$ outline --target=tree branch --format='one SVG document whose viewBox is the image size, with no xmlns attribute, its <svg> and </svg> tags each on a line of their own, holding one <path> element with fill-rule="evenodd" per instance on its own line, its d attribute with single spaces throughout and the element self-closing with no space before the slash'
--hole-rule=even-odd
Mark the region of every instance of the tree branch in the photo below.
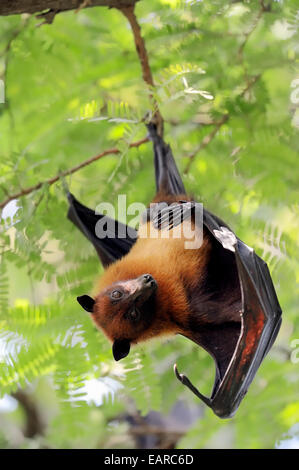
<svg viewBox="0 0 299 470">
<path fill-rule="evenodd" d="M 238 55 L 241 61 L 243 61 L 243 52 L 246 45 L 250 37 L 257 27 L 262 16 L 265 10 L 263 6 L 262 5 L 250 29 L 245 33 L 244 34 L 244 39 L 240 46 L 239 47 L 238 51 Z"/>
<path fill-rule="evenodd" d="M 238 49 L 237 56 L 239 61 L 243 67 L 244 71 L 245 80 L 249 83 L 248 69 L 246 64 L 244 61 L 244 50 L 249 39 L 254 32 L 263 16 L 264 13 L 269 11 L 269 7 L 271 10 L 271 5 L 269 6 L 265 6 L 263 0 L 259 0 L 260 6 L 260 8 L 256 17 L 252 24 L 251 28 L 246 32 L 244 34 L 244 38 Z"/>
<path fill-rule="evenodd" d="M 184 170 L 184 174 L 188 173 L 193 162 L 197 154 L 211 142 L 217 134 L 219 130 L 222 126 L 224 124 L 229 120 L 230 116 L 229 114 L 224 114 L 218 122 L 214 124 L 214 127 L 211 132 L 204 137 L 202 141 L 199 145 L 189 156 L 189 160 Z M 240 94 L 239 97 L 244 97 L 247 93 L 258 80 L 262 76 L 259 74 L 251 78 L 248 82 L 246 86 Z"/>
<path fill-rule="evenodd" d="M 229 114 L 225 114 L 217 123 L 214 123 L 214 127 L 210 133 L 206 135 L 202 141 L 199 145 L 189 156 L 189 160 L 184 170 L 184 174 L 187 174 L 189 171 L 193 161 L 197 154 L 209 144 L 214 138 L 221 127 L 225 123 L 229 120 Z M 243 52 L 248 40 L 258 25 L 261 18 L 264 12 L 269 11 L 268 7 L 264 6 L 263 0 L 260 0 L 261 7 L 251 27 L 244 35 L 244 39 L 239 47 L 238 52 L 238 56 L 241 63 L 243 63 Z M 239 96 L 243 98 L 260 77 L 260 75 L 257 75 L 250 79 L 248 76 L 246 68 L 245 67 L 246 86 L 242 92 Z"/>
<path fill-rule="evenodd" d="M 0 16 L 27 13 L 31 14 L 41 12 L 48 10 L 48 13 L 53 12 L 54 14 L 60 12 L 78 9 L 83 4 L 83 0 L 1 0 L 0 5 Z M 85 6 L 86 8 L 98 6 L 105 6 L 111 8 L 117 8 L 135 5 L 138 0 L 90 0 Z"/>
<path fill-rule="evenodd" d="M 69 175 L 74 173 L 83 168 L 107 155 L 112 154 L 119 154 L 121 151 L 117 148 L 110 148 L 93 157 L 92 157 L 77 165 L 72 168 L 68 169 L 49 179 L 38 183 L 30 187 L 22 189 L 22 190 L 7 197 L 4 201 L 0 203 L 0 209 L 3 209 L 7 203 L 22 196 L 27 195 L 41 188 L 44 184 L 51 185 L 58 181 L 61 178 Z M 148 136 L 138 141 L 133 142 L 129 144 L 129 148 L 138 147 L 145 143 L 149 141 Z"/>
<path fill-rule="evenodd" d="M 37 435 L 42 435 L 44 432 L 44 423 L 43 423 L 36 403 L 32 400 L 31 396 L 26 393 L 22 390 L 18 390 L 10 395 L 19 402 L 23 409 L 25 413 L 26 418 L 24 431 L 23 432 L 24 436 L 28 438 L 32 438 Z"/>
<path fill-rule="evenodd" d="M 144 82 L 148 85 L 150 89 L 153 89 L 155 86 L 149 62 L 148 54 L 146 48 L 144 40 L 141 34 L 141 29 L 137 19 L 135 13 L 134 9 L 135 5 L 123 8 L 118 8 L 124 15 L 128 20 L 130 24 L 134 38 L 135 45 L 141 66 L 142 71 L 142 75 Z M 149 98 L 153 107 L 153 116 L 150 122 L 154 122 L 157 126 L 158 134 L 163 137 L 163 119 L 161 114 L 159 110 L 158 104 L 151 90 L 150 92 Z"/>
<path fill-rule="evenodd" d="M 166 429 L 160 426 L 144 424 L 144 425 L 135 426 L 130 428 L 130 433 L 136 436 L 140 436 L 151 434 L 151 435 L 155 435 L 159 437 L 163 437 L 166 436 L 170 439 L 174 437 L 176 441 L 186 433 L 186 430 L 171 430 L 167 428 Z"/>
</svg>

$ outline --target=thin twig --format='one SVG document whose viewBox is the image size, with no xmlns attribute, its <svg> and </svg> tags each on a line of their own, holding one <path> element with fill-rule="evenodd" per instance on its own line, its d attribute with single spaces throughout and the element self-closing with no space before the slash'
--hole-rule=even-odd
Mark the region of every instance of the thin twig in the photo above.
<svg viewBox="0 0 299 470">
<path fill-rule="evenodd" d="M 244 34 L 244 39 L 240 46 L 238 50 L 238 56 L 241 58 L 243 58 L 243 51 L 251 35 L 255 30 L 258 25 L 261 18 L 265 10 L 264 11 L 264 7 L 261 6 L 261 7 L 255 19 L 251 28 L 245 33 Z"/>
<path fill-rule="evenodd" d="M 260 0 L 260 5 L 261 5 L 257 15 L 254 21 L 253 22 L 252 27 L 245 33 L 244 34 L 244 39 L 240 46 L 239 47 L 238 51 L 237 56 L 242 66 L 243 64 L 245 78 L 248 84 L 249 81 L 247 65 L 244 62 L 244 49 L 250 37 L 257 27 L 263 15 L 266 11 L 270 11 L 265 6 L 263 2 L 263 0 Z"/>
<path fill-rule="evenodd" d="M 210 133 L 205 136 L 200 144 L 189 156 L 189 160 L 184 170 L 184 174 L 188 174 L 191 165 L 196 155 L 210 143 L 224 123 L 228 121 L 229 117 L 229 114 L 225 114 L 215 126 Z"/>
<path fill-rule="evenodd" d="M 118 154 L 122 152 L 119 149 L 115 147 L 106 150 L 95 156 L 90 158 L 79 164 L 69 169 L 62 172 L 55 176 L 30 187 L 22 189 L 18 192 L 11 195 L 0 204 L 0 209 L 3 209 L 7 203 L 22 196 L 27 195 L 41 188 L 44 184 L 51 185 L 56 182 L 61 178 L 72 174 L 98 160 L 107 155 L 112 154 Z M 145 143 L 149 141 L 148 137 L 143 138 L 143 139 L 133 142 L 128 145 L 129 148 L 138 147 Z"/>
<path fill-rule="evenodd" d="M 163 136 L 163 119 L 159 109 L 157 101 L 154 96 L 151 90 L 155 87 L 154 81 L 149 63 L 149 59 L 144 40 L 141 34 L 141 29 L 135 14 L 135 6 L 128 6 L 130 7 L 119 8 L 120 10 L 128 20 L 130 24 L 134 38 L 135 45 L 141 66 L 142 71 L 142 75 L 144 82 L 148 85 L 150 89 L 149 98 L 152 104 L 153 110 L 153 117 L 150 122 L 154 122 L 157 126 L 157 129 L 160 136 Z"/>
<path fill-rule="evenodd" d="M 242 97 L 244 97 L 247 93 L 254 85 L 260 78 L 261 76 L 261 74 L 258 74 L 249 79 L 246 86 L 243 90 L 239 96 Z"/>
<path fill-rule="evenodd" d="M 28 18 L 23 19 L 21 25 L 14 30 L 3 51 L 0 55 L 4 57 L 4 69 L 3 74 L 0 78 L 2 78 L 4 83 L 4 102 L 5 100 L 4 106 L 7 110 L 9 118 L 10 133 L 12 134 L 14 130 L 15 126 L 14 116 L 13 115 L 8 96 L 7 83 L 7 76 L 9 67 L 9 63 L 11 54 L 11 51 L 13 43 L 23 31 L 29 22 L 29 16 Z M 12 150 L 11 138 L 9 142 L 10 150 L 11 154 Z"/>
<path fill-rule="evenodd" d="M 199 145 L 189 156 L 189 160 L 184 170 L 184 174 L 188 173 L 196 155 L 210 143 L 214 138 L 217 134 L 222 125 L 226 123 L 230 118 L 229 114 L 224 114 L 220 120 L 215 124 L 215 126 L 209 134 L 207 134 Z M 244 97 L 249 90 L 257 81 L 261 75 L 259 74 L 250 79 L 246 86 L 240 94 L 239 97 Z"/>
</svg>

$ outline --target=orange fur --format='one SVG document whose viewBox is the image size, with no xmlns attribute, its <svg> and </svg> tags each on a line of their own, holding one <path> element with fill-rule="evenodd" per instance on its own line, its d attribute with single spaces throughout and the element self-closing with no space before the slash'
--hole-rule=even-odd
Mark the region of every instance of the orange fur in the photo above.
<svg viewBox="0 0 299 470">
<path fill-rule="evenodd" d="M 201 277 L 210 251 L 210 245 L 207 237 L 203 238 L 202 246 L 196 250 L 185 248 L 186 237 L 175 238 L 174 230 L 160 231 L 154 229 L 149 221 L 145 224 L 141 225 L 138 234 L 138 238 L 128 254 L 111 265 L 104 273 L 96 287 L 97 294 L 95 312 L 92 317 L 97 326 L 101 328 L 110 340 L 114 340 L 120 333 L 124 336 L 132 339 L 133 344 L 160 335 L 181 333 L 185 334 L 187 330 L 189 311 L 186 292 L 186 286 L 190 289 L 195 289 Z M 121 315 L 111 314 L 110 310 L 109 299 L 103 297 L 102 292 L 110 286 L 119 282 L 137 278 L 146 273 L 151 274 L 157 282 L 158 286 L 156 294 L 156 315 L 151 327 L 141 331 L 135 330 L 122 319 Z M 186 195 L 167 197 L 158 194 L 153 202 L 163 201 L 172 202 L 182 200 L 190 200 Z M 197 231 L 196 236 L 202 236 L 201 232 Z M 195 230 L 194 223 L 189 228 Z"/>
</svg>

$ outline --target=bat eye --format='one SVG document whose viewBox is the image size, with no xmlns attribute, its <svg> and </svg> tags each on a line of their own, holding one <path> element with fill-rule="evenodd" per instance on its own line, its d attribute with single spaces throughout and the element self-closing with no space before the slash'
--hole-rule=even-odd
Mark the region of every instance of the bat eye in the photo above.
<svg viewBox="0 0 299 470">
<path fill-rule="evenodd" d="M 121 298 L 123 295 L 123 293 L 119 290 L 115 290 L 111 292 L 110 296 L 113 300 L 117 300 Z"/>
</svg>

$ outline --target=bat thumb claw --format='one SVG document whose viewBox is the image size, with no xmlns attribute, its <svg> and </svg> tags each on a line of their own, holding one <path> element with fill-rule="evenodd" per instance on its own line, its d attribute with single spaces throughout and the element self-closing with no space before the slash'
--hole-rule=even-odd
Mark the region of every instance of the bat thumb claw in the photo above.
<svg viewBox="0 0 299 470">
<path fill-rule="evenodd" d="M 185 376 L 179 373 L 177 368 L 177 364 L 175 363 L 173 367 L 174 367 L 174 372 L 177 378 L 180 382 L 183 382 L 184 377 Z"/>
</svg>

